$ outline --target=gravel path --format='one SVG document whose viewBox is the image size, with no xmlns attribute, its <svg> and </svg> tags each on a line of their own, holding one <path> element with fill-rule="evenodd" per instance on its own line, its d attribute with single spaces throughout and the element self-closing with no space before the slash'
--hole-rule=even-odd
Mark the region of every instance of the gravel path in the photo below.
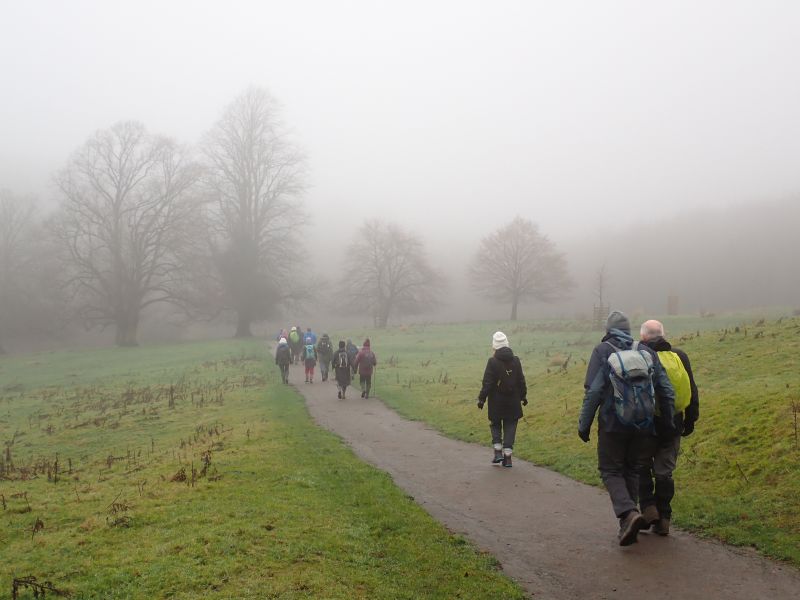
<svg viewBox="0 0 800 600">
<path fill-rule="evenodd" d="M 691 599 L 800 599 L 800 573 L 794 568 L 761 558 L 754 553 L 699 539 L 680 530 L 665 538 L 649 534 L 639 534 L 639 543 L 623 549 L 616 544 L 616 525 L 606 493 L 516 458 L 511 470 L 490 465 L 491 447 L 450 440 L 422 423 L 407 420 L 375 398 L 360 400 L 358 388 L 351 389 L 346 400 L 338 400 L 334 382 L 304 384 L 302 367 L 292 367 L 291 381 L 304 397 L 315 422 L 342 437 L 362 459 L 389 473 L 397 484 L 437 520 L 498 558 L 505 572 L 537 598 L 684 600 Z M 485 414 L 476 412 L 475 418 L 485 420 Z"/>
</svg>

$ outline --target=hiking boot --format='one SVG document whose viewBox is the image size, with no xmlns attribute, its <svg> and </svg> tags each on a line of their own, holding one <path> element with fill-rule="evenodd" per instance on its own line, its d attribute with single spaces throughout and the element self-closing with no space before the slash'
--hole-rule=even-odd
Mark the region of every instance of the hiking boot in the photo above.
<svg viewBox="0 0 800 600">
<path fill-rule="evenodd" d="M 656 522 L 653 527 L 653 531 L 657 534 L 661 536 L 668 536 L 670 531 L 670 522 L 671 522 L 669 518 L 659 518 Z"/>
<path fill-rule="evenodd" d="M 646 527 L 646 521 L 640 512 L 634 509 L 629 512 L 621 521 L 618 537 L 620 546 L 627 546 L 637 542 L 637 535 L 639 530 Z"/>
<path fill-rule="evenodd" d="M 337 394 L 338 399 L 342 399 L 342 392 L 340 391 L 338 391 Z"/>
<path fill-rule="evenodd" d="M 642 515 L 645 520 L 646 524 L 646 528 L 656 524 L 660 517 L 658 510 L 655 505 L 651 504 L 651 505 L 646 506 L 642 512 Z"/>
<path fill-rule="evenodd" d="M 495 448 L 494 451 L 494 456 L 491 464 L 498 465 L 503 462 L 503 457 L 502 450 L 500 449 Z"/>
<path fill-rule="evenodd" d="M 363 391 L 361 393 L 361 398 L 365 398 L 366 393 L 367 392 Z"/>
<path fill-rule="evenodd" d="M 502 467 L 512 468 L 512 450 L 507 448 L 502 450 Z"/>
</svg>

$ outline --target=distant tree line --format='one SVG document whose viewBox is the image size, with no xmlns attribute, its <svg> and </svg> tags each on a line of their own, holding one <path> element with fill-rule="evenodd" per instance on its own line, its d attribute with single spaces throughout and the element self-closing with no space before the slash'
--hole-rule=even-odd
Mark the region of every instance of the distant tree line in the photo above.
<svg viewBox="0 0 800 600">
<path fill-rule="evenodd" d="M 155 304 L 170 304 L 191 319 L 231 318 L 238 338 L 252 335 L 251 326 L 308 297 L 313 284 L 297 276 L 302 257 L 290 249 L 308 218 L 301 199 L 306 188 L 307 159 L 284 124 L 278 104 L 266 90 L 251 87 L 232 102 L 196 148 L 185 147 L 170 139 L 148 132 L 142 123 L 127 120 L 95 133 L 77 149 L 54 178 L 60 201 L 56 212 L 43 215 L 32 200 L 0 189 L 0 353 L 4 340 L 73 323 L 102 328 L 113 326 L 117 345 L 134 346 L 143 312 Z M 447 279 L 429 263 L 421 238 L 395 224 L 368 219 L 343 251 L 348 260 L 334 291 L 342 311 L 371 316 L 376 327 L 384 327 L 398 314 L 428 313 L 441 303 Z M 483 240 L 469 268 L 473 289 L 488 298 L 511 303 L 511 318 L 515 320 L 519 303 L 531 299 L 553 301 L 570 288 L 564 259 L 530 221 L 518 218 Z"/>
</svg>

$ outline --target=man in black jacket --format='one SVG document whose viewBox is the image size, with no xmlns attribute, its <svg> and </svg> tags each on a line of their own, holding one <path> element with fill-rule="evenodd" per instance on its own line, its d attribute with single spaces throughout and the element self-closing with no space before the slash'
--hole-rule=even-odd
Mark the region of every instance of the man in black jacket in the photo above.
<svg viewBox="0 0 800 600">
<path fill-rule="evenodd" d="M 681 438 L 691 434 L 699 417 L 699 396 L 689 359 L 685 352 L 672 346 L 664 337 L 664 325 L 656 320 L 648 320 L 641 326 L 640 337 L 643 343 L 658 353 L 660 359 L 666 370 L 675 390 L 675 400 L 676 408 L 673 420 L 673 428 L 665 427 L 662 418 L 656 415 L 655 425 L 659 440 L 655 455 L 639 473 L 639 498 L 641 511 L 648 524 L 653 526 L 654 532 L 664 536 L 669 534 L 672 511 L 671 502 L 675 492 L 672 474 L 676 467 Z M 669 359 L 673 360 L 674 369 L 667 369 Z M 675 353 L 677 360 L 662 353 Z"/>
<path fill-rule="evenodd" d="M 624 351 L 635 350 L 634 358 L 640 359 L 640 364 L 646 365 L 646 387 L 654 391 L 662 415 L 668 415 L 668 423 L 672 421 L 674 402 L 674 391 L 658 360 L 656 353 L 644 345 L 635 344 L 630 334 L 630 320 L 622 313 L 614 310 L 608 317 L 605 336 L 593 351 L 588 366 L 584 385 L 585 393 L 578 426 L 578 435 L 585 442 L 589 441 L 592 422 L 599 407 L 598 432 L 598 469 L 609 494 L 614 511 L 620 523 L 619 544 L 625 546 L 636 542 L 638 531 L 648 526 L 637 507 L 638 489 L 638 474 L 655 452 L 656 437 L 652 418 L 634 422 L 625 422 L 618 410 L 624 408 L 624 403 L 616 402 L 615 395 L 619 394 L 612 383 L 612 358 L 621 362 Z M 651 417 L 655 407 L 649 405 Z"/>
<path fill-rule="evenodd" d="M 493 464 L 501 464 L 505 467 L 512 467 L 512 453 L 518 421 L 523 415 L 521 405 L 527 405 L 527 386 L 519 358 L 515 356 L 504 333 L 498 331 L 493 335 L 492 344 L 495 354 L 488 359 L 477 404 L 480 410 L 488 398 L 489 403 L 488 412 L 494 452 Z"/>
</svg>

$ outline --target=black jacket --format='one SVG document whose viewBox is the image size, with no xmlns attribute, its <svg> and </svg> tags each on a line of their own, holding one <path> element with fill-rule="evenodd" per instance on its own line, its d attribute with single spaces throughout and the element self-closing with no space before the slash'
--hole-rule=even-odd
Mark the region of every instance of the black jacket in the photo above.
<svg viewBox="0 0 800 600">
<path fill-rule="evenodd" d="M 341 385 L 349 385 L 351 382 L 351 362 L 350 357 L 346 350 L 347 349 L 338 349 L 333 355 L 332 362 L 332 366 L 334 370 L 336 381 Z M 343 357 L 345 366 L 343 367 L 340 366 L 341 361 L 341 357 Z"/>
<path fill-rule="evenodd" d="M 686 424 L 692 430 L 695 423 L 699 418 L 699 395 L 689 359 L 685 352 L 680 349 L 671 346 L 671 344 L 663 338 L 660 337 L 643 343 L 657 352 L 668 351 L 676 352 L 687 372 L 689 378 L 691 391 L 691 398 L 690 403 L 684 412 L 676 412 L 673 419 L 676 434 L 680 434 L 683 430 Z M 656 417 L 656 426 L 657 430 L 663 429 L 663 425 L 660 421 L 660 417 Z"/>
<path fill-rule="evenodd" d="M 527 400 L 527 387 L 521 363 L 510 348 L 500 348 L 488 359 L 483 378 L 482 388 L 479 394 L 479 400 L 488 400 L 488 416 L 490 421 L 496 421 L 502 419 L 520 419 L 523 415 L 521 404 L 522 400 Z M 507 384 L 502 383 L 505 379 Z"/>
<path fill-rule="evenodd" d="M 287 365 L 291 364 L 291 355 L 290 350 L 288 344 L 279 344 L 276 351 L 275 361 L 276 365 Z"/>
</svg>

